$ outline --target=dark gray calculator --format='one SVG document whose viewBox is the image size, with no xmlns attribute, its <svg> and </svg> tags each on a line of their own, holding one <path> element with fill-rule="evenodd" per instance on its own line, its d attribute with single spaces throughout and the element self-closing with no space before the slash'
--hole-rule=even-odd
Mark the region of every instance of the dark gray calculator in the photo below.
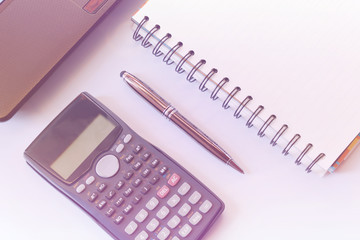
<svg viewBox="0 0 360 240">
<path fill-rule="evenodd" d="M 84 92 L 69 104 L 38 136 L 25 151 L 27 163 L 56 188 L 84 210 L 105 230 L 114 238 L 123 240 L 132 239 L 138 240 L 155 239 L 165 240 L 192 239 L 201 239 L 224 210 L 224 203 L 203 184 L 175 161 L 129 128 L 122 120 L 89 94 Z"/>
</svg>

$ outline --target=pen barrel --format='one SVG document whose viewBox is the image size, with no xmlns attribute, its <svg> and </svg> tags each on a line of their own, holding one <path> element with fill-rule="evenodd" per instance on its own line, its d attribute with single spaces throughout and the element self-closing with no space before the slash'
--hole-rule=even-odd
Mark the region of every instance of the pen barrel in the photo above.
<svg viewBox="0 0 360 240">
<path fill-rule="evenodd" d="M 170 116 L 169 115 L 169 119 L 182 129 L 203 146 L 209 151 L 225 163 L 228 163 L 231 159 L 230 155 L 228 154 L 217 144 L 204 133 L 194 125 L 178 112 L 177 111 Z"/>
</svg>

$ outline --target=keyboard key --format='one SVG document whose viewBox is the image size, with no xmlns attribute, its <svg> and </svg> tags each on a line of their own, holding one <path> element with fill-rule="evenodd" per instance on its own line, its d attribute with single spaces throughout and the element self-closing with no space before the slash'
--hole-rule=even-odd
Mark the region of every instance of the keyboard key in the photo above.
<svg viewBox="0 0 360 240">
<path fill-rule="evenodd" d="M 125 180 L 128 180 L 133 176 L 134 172 L 133 170 L 129 170 L 129 171 L 125 173 L 123 177 L 124 177 Z"/>
<path fill-rule="evenodd" d="M 212 208 L 212 204 L 209 200 L 205 200 L 201 205 L 199 209 L 201 212 L 206 213 Z"/>
<path fill-rule="evenodd" d="M 138 187 L 142 182 L 143 181 L 139 178 L 135 179 L 132 183 L 132 184 L 134 187 Z"/>
<path fill-rule="evenodd" d="M 140 161 L 137 161 L 132 167 L 135 171 L 141 168 L 142 164 Z"/>
<path fill-rule="evenodd" d="M 177 185 L 177 184 L 180 180 L 181 178 L 178 174 L 174 173 L 173 173 L 170 178 L 169 177 L 168 183 L 170 186 L 174 186 Z"/>
<path fill-rule="evenodd" d="M 94 193 L 91 194 L 88 199 L 90 202 L 93 202 L 97 199 L 98 195 L 98 194 L 94 192 Z"/>
<path fill-rule="evenodd" d="M 115 185 L 115 187 L 118 191 L 119 190 L 125 185 L 125 181 L 121 180 Z"/>
<path fill-rule="evenodd" d="M 166 166 L 162 166 L 159 170 L 159 174 L 162 175 L 163 175 L 168 171 L 168 167 Z"/>
<path fill-rule="evenodd" d="M 123 213 L 127 215 L 133 210 L 133 205 L 129 204 L 123 209 Z"/>
<path fill-rule="evenodd" d="M 142 150 L 142 146 L 141 145 L 137 145 L 133 150 L 134 153 L 137 154 Z"/>
<path fill-rule="evenodd" d="M 86 179 L 86 184 L 89 185 L 91 184 L 95 181 L 95 177 L 93 176 L 91 176 Z"/>
<path fill-rule="evenodd" d="M 186 182 L 185 182 L 179 187 L 178 192 L 178 193 L 182 195 L 183 197 L 191 188 L 191 186 Z"/>
<path fill-rule="evenodd" d="M 156 216 L 160 219 L 162 220 L 163 219 L 169 214 L 170 210 L 165 206 L 164 206 L 157 212 Z"/>
<path fill-rule="evenodd" d="M 145 153 L 141 156 L 141 159 L 144 161 L 146 161 L 150 158 L 151 154 L 150 152 L 147 152 Z"/>
<path fill-rule="evenodd" d="M 158 220 L 154 218 L 147 224 L 146 229 L 151 232 L 155 231 L 156 229 L 159 225 L 160 224 Z"/>
<path fill-rule="evenodd" d="M 154 185 L 159 181 L 160 177 L 159 175 L 155 175 L 155 176 L 151 178 L 149 182 L 153 185 Z"/>
<path fill-rule="evenodd" d="M 107 185 L 103 183 L 99 185 L 97 189 L 99 192 L 102 192 L 106 189 Z"/>
<path fill-rule="evenodd" d="M 184 203 L 182 207 L 179 209 L 178 214 L 183 217 L 184 217 L 190 212 L 191 208 L 191 206 L 189 204 L 185 203 Z"/>
<path fill-rule="evenodd" d="M 174 194 L 167 202 L 168 205 L 173 208 L 174 207 L 180 202 L 180 197 L 176 194 Z"/>
<path fill-rule="evenodd" d="M 129 197 L 133 192 L 134 191 L 132 187 L 128 187 L 124 192 L 123 194 L 125 197 Z"/>
<path fill-rule="evenodd" d="M 139 222 L 140 223 L 141 223 L 148 217 L 148 213 L 145 209 L 141 209 L 137 215 L 135 216 L 135 220 Z"/>
<path fill-rule="evenodd" d="M 181 221 L 181 219 L 176 215 L 175 215 L 168 221 L 167 225 L 172 229 L 173 229 L 178 226 Z"/>
<path fill-rule="evenodd" d="M 132 235 L 136 230 L 138 226 L 134 221 L 132 221 L 126 226 L 125 231 L 128 235 Z"/>
<path fill-rule="evenodd" d="M 113 190 L 112 190 L 109 192 L 108 193 L 106 196 L 106 198 L 110 200 L 111 199 L 115 196 L 116 192 Z"/>
<path fill-rule="evenodd" d="M 136 237 L 135 240 L 147 240 L 149 236 L 145 231 L 141 231 Z"/>
<path fill-rule="evenodd" d="M 132 160 L 133 158 L 134 160 L 134 156 L 130 154 L 128 155 L 126 155 L 128 156 L 124 158 L 124 160 L 126 163 L 130 163 Z"/>
<path fill-rule="evenodd" d="M 118 153 L 122 152 L 125 146 L 123 145 L 125 144 L 120 144 L 116 147 L 115 151 Z"/>
<path fill-rule="evenodd" d="M 124 201 L 124 199 L 125 198 L 121 197 L 114 203 L 116 205 L 114 206 L 120 207 Z"/>
<path fill-rule="evenodd" d="M 151 211 L 151 210 L 155 209 L 155 207 L 159 204 L 159 200 L 157 198 L 153 197 L 148 201 L 147 205 L 146 203 L 146 208 Z"/>
<path fill-rule="evenodd" d="M 102 209 L 104 208 L 107 203 L 105 200 L 101 200 L 97 205 L 97 208 L 101 210 Z"/>
<path fill-rule="evenodd" d="M 124 138 L 123 142 L 126 144 L 130 142 L 132 138 L 132 135 L 131 134 L 127 134 Z"/>
<path fill-rule="evenodd" d="M 202 219 L 202 215 L 198 212 L 195 212 L 191 217 L 189 220 L 189 222 L 193 225 L 197 225 L 200 221 Z"/>
<path fill-rule="evenodd" d="M 148 175 L 149 177 L 149 175 L 151 172 L 150 168 L 145 168 L 142 172 L 142 174 L 141 172 L 142 177 L 146 178 Z"/>
<path fill-rule="evenodd" d="M 151 161 L 150 165 L 153 169 L 154 168 L 161 162 L 157 159 L 153 159 L 155 160 Z"/>
<path fill-rule="evenodd" d="M 106 216 L 110 217 L 115 213 L 115 209 L 111 207 L 109 208 L 108 208 L 105 214 Z"/>
<path fill-rule="evenodd" d="M 78 193 L 82 193 L 85 189 L 86 188 L 84 184 L 80 184 L 76 189 L 77 194 Z"/>
<path fill-rule="evenodd" d="M 187 237 L 190 233 L 192 231 L 192 227 L 190 225 L 186 224 L 180 229 L 179 234 L 181 237 Z"/>
<path fill-rule="evenodd" d="M 141 193 L 145 195 L 146 194 L 150 191 L 151 187 L 150 185 L 146 185 L 141 189 Z"/>
<path fill-rule="evenodd" d="M 137 204 L 141 201 L 142 197 L 141 195 L 137 195 L 133 198 L 132 203 Z"/>
<path fill-rule="evenodd" d="M 165 227 L 158 233 L 158 236 L 157 234 L 158 239 L 163 240 L 167 239 L 167 238 L 170 234 L 170 230 Z"/>
<path fill-rule="evenodd" d="M 162 199 L 166 197 L 170 191 L 169 187 L 165 185 L 163 186 L 158 190 L 157 195 L 158 197 Z"/>
<path fill-rule="evenodd" d="M 114 223 L 117 224 L 119 224 L 123 221 L 124 217 L 123 215 L 119 215 L 114 219 Z"/>
<path fill-rule="evenodd" d="M 201 196 L 201 194 L 197 191 L 195 191 L 189 198 L 189 202 L 193 204 L 195 204 L 200 200 Z"/>
</svg>

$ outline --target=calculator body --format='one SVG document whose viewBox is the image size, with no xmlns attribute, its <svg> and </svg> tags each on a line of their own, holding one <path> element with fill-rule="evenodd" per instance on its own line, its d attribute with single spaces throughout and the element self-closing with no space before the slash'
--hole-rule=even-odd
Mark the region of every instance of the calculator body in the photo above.
<svg viewBox="0 0 360 240">
<path fill-rule="evenodd" d="M 69 104 L 38 136 L 25 151 L 26 162 L 51 184 L 85 211 L 106 231 L 114 238 L 123 240 L 130 239 L 140 240 L 147 239 L 201 239 L 224 210 L 224 203 L 204 185 L 174 160 L 157 148 L 142 138 L 125 124 L 122 120 L 85 91 Z"/>
</svg>

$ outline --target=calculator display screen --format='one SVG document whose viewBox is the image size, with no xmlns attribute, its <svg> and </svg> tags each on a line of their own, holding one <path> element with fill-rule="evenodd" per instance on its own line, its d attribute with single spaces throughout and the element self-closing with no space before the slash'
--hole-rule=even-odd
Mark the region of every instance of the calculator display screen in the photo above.
<svg viewBox="0 0 360 240">
<path fill-rule="evenodd" d="M 100 114 L 94 118 L 94 119 L 74 140 L 65 150 L 50 166 L 51 170 L 52 169 L 64 179 L 68 179 L 74 172 L 89 156 L 97 147 L 116 127 L 116 126 L 106 118 Z"/>
</svg>

